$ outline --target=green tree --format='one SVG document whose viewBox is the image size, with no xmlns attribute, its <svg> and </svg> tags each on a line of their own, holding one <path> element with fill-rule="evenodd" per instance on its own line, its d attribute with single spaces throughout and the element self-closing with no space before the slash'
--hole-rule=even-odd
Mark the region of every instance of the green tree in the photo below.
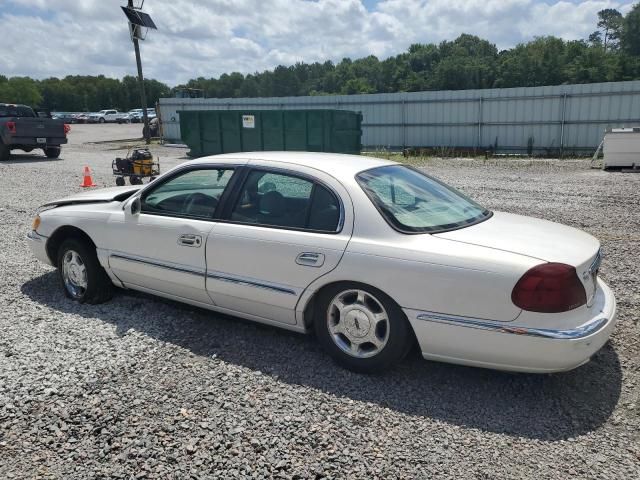
<svg viewBox="0 0 640 480">
<path fill-rule="evenodd" d="M 42 96 L 35 81 L 27 77 L 12 77 L 0 83 L 0 102 L 7 103 L 13 103 L 30 105 L 35 106 L 39 106 L 42 100 Z"/>
<path fill-rule="evenodd" d="M 622 34 L 622 48 L 627 54 L 635 56 L 640 56 L 640 3 L 634 6 L 624 19 Z"/>
<path fill-rule="evenodd" d="M 600 30 L 604 50 L 617 48 L 621 35 L 623 24 L 623 16 L 618 10 L 609 8 L 608 9 L 604 9 L 598 12 L 598 21 L 597 26 Z"/>
</svg>

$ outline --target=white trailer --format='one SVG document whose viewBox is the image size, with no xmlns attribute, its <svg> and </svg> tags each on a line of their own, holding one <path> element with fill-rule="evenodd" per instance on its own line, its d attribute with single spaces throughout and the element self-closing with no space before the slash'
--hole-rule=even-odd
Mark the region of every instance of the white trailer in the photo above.
<svg viewBox="0 0 640 480">
<path fill-rule="evenodd" d="M 607 129 L 604 139 L 603 153 L 604 155 L 604 169 L 613 168 L 623 168 L 640 169 L 640 128 L 619 128 Z"/>
</svg>

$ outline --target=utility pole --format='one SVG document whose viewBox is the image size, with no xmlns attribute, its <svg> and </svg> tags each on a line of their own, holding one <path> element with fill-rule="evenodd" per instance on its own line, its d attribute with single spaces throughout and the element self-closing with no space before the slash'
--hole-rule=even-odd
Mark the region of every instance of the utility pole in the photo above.
<svg viewBox="0 0 640 480">
<path fill-rule="evenodd" d="M 134 46 L 137 68 L 143 114 L 143 124 L 144 122 L 143 133 L 146 145 L 150 144 L 150 131 L 147 110 L 147 104 L 141 60 L 138 36 L 137 31 L 141 30 L 141 26 L 132 24 L 131 27 L 133 29 L 132 34 L 132 39 Z M 134 9 L 133 0 L 128 0 L 128 8 Z"/>
</svg>

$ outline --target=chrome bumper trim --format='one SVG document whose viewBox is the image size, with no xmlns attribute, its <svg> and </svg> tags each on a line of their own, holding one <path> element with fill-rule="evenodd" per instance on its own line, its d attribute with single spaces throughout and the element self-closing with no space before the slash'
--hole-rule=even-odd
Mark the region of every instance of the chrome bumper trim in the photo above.
<svg viewBox="0 0 640 480">
<path fill-rule="evenodd" d="M 153 261 L 139 257 L 132 256 L 119 254 L 110 254 L 109 257 L 114 258 L 135 262 L 152 266 L 166 269 L 183 273 L 187 273 L 200 276 L 204 276 L 205 271 L 202 269 L 197 269 L 189 267 L 183 266 L 178 266 L 156 261 Z"/>
<path fill-rule="evenodd" d="M 418 315 L 416 319 L 421 320 L 457 326 L 485 330 L 494 332 L 554 339 L 564 339 L 568 340 L 584 338 L 597 332 L 607 323 L 609 319 L 605 317 L 599 317 L 579 327 L 563 330 L 555 329 L 535 328 L 511 325 L 473 318 L 425 312 Z"/>
<path fill-rule="evenodd" d="M 206 277 L 213 279 L 237 284 L 247 286 L 270 290 L 291 295 L 297 295 L 295 290 L 280 285 L 264 283 L 239 277 L 231 276 L 227 274 L 223 274 L 216 272 L 208 272 Z"/>
</svg>

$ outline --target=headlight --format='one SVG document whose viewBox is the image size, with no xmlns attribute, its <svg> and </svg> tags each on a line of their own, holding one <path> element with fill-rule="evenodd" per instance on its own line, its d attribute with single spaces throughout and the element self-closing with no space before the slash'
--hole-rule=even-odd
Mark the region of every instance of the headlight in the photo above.
<svg viewBox="0 0 640 480">
<path fill-rule="evenodd" d="M 39 215 L 36 215 L 36 216 L 33 221 L 32 228 L 33 231 L 37 231 L 37 230 L 41 223 L 41 219 Z"/>
</svg>

